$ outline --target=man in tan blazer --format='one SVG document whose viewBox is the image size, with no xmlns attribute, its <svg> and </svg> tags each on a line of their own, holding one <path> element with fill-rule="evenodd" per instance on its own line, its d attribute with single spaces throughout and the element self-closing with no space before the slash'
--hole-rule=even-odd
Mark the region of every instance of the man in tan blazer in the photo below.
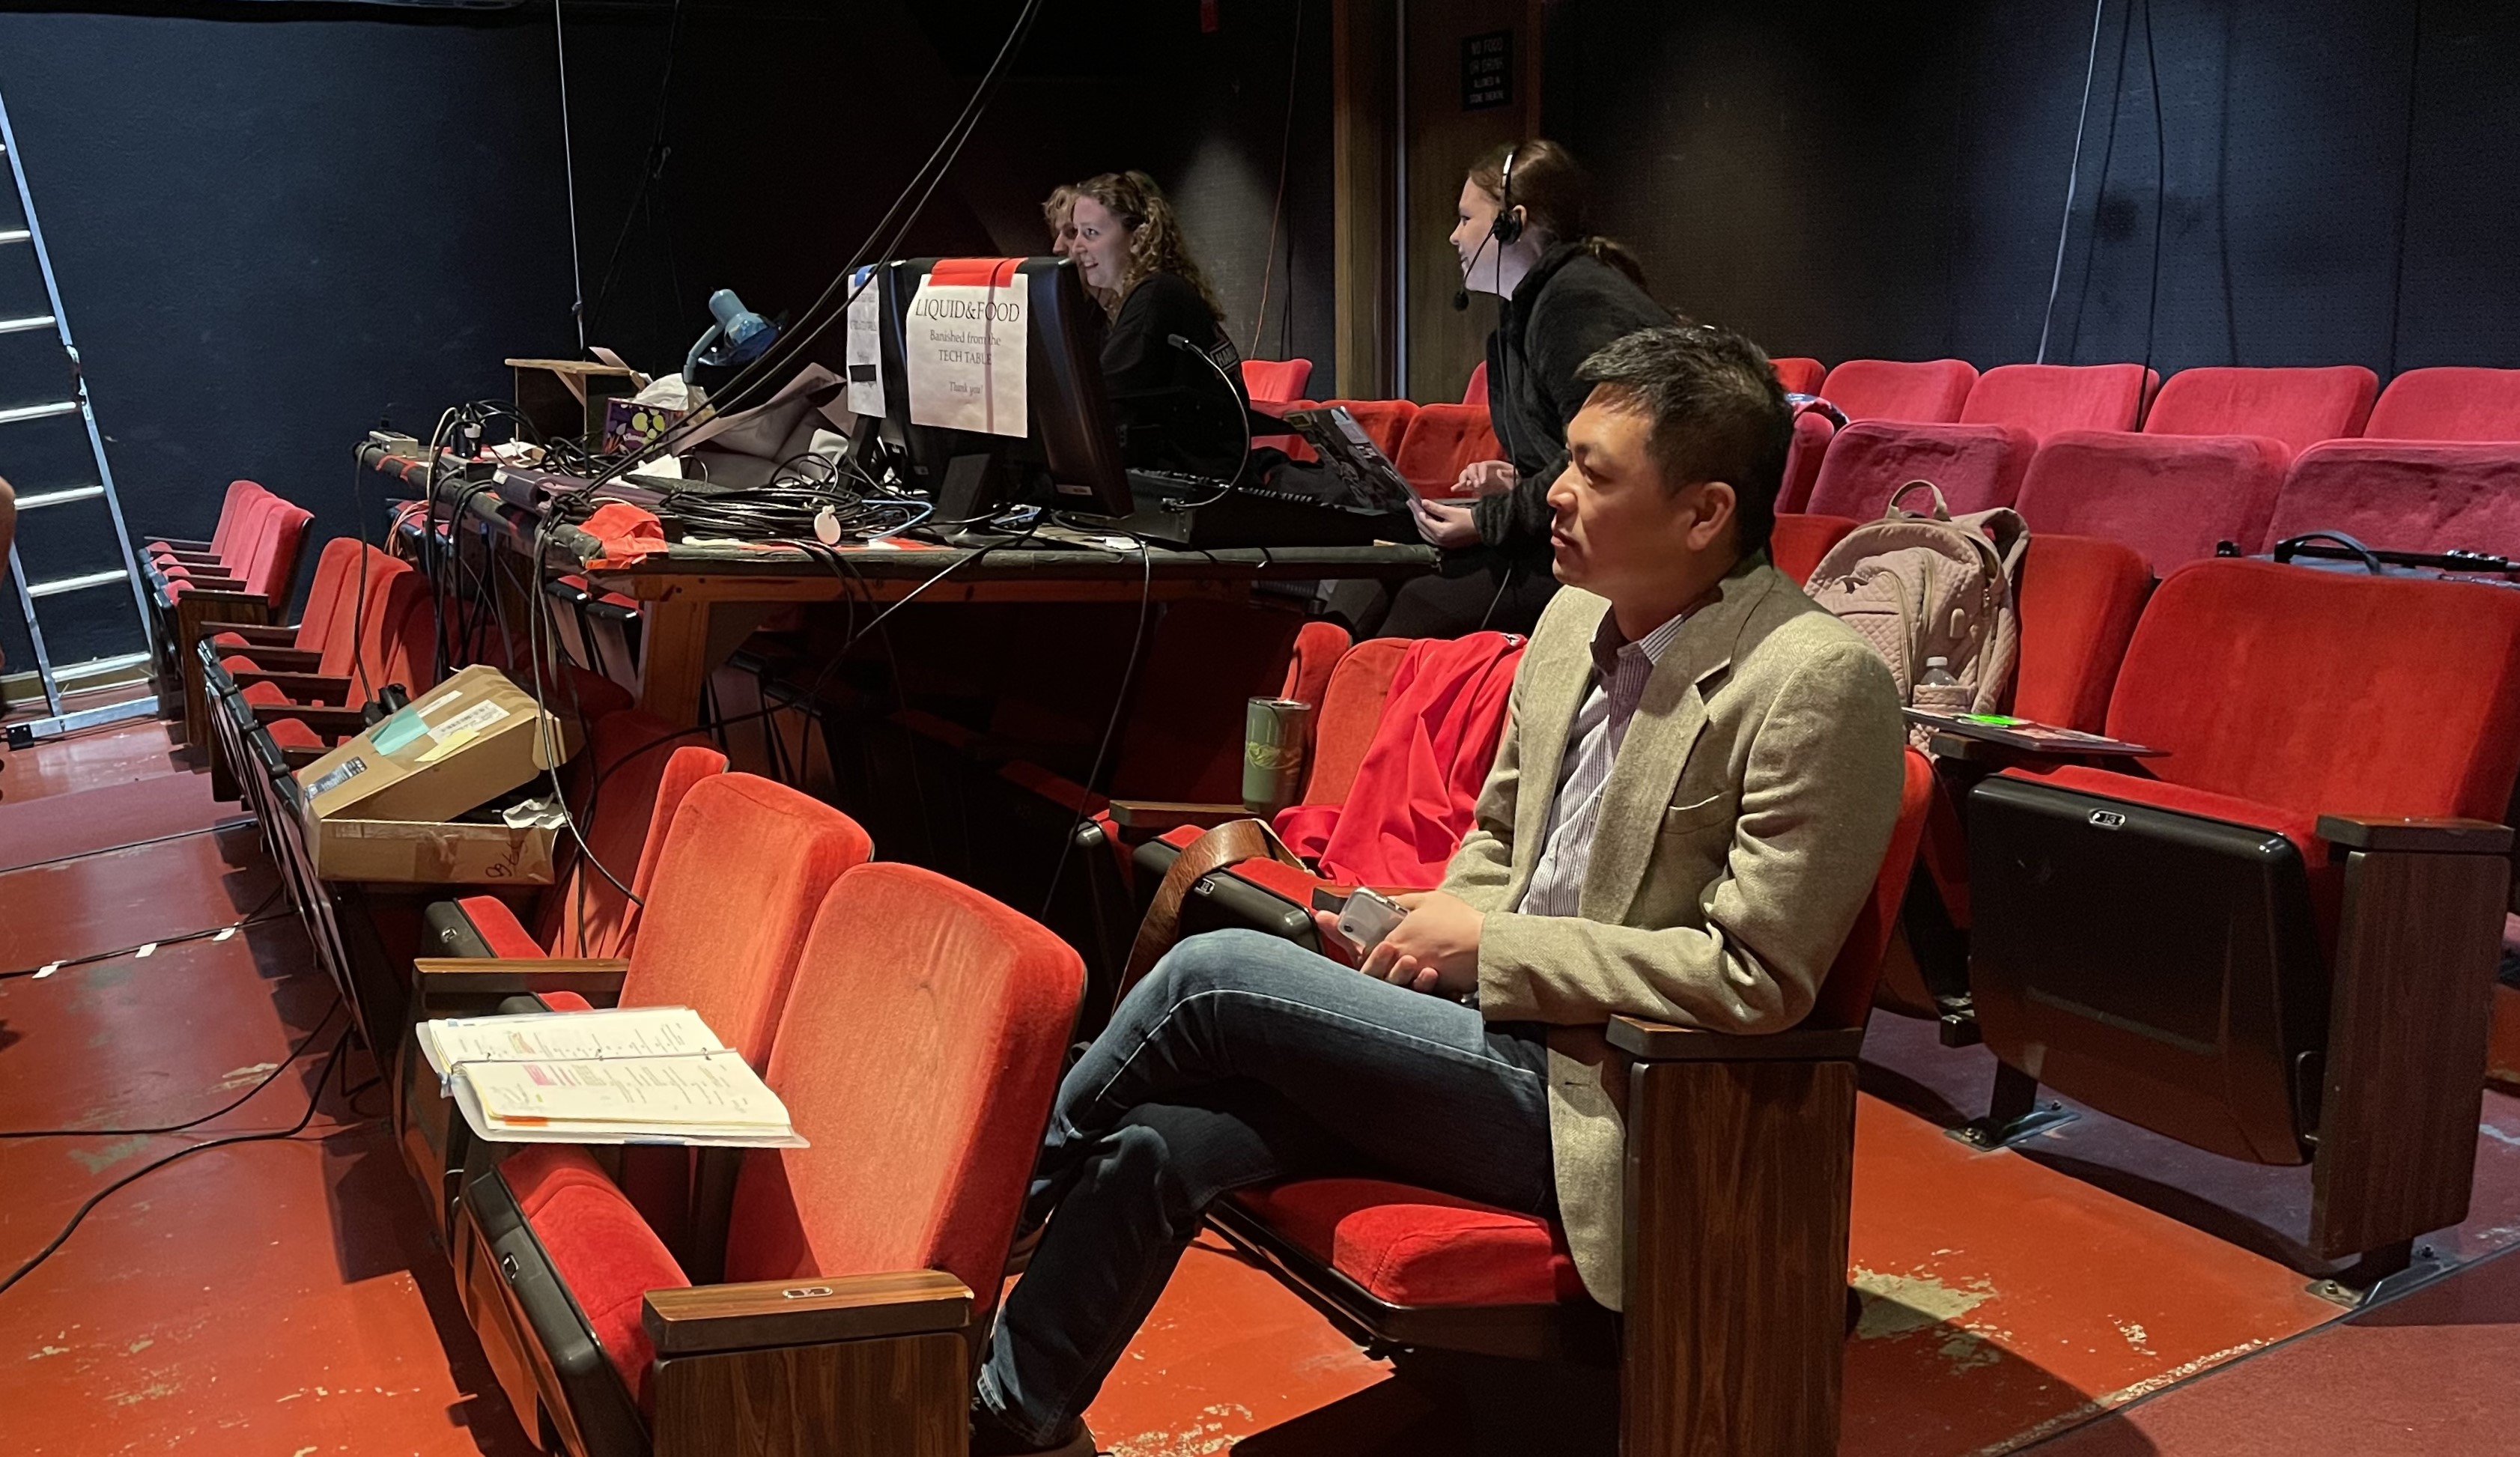
<svg viewBox="0 0 2520 1457">
<path fill-rule="evenodd" d="M 1088 1449 L 1077 1419 L 1158 1294 L 1208 1203 L 1231 1188 L 1304 1174 L 1367 1172 L 1561 1219 L 1588 1293 L 1619 1307 L 1623 1076 L 1600 1032 L 1613 1013 L 1746 1034 L 1782 1030 L 1803 1018 L 1876 875 L 1898 811 L 1904 736 L 1894 683 L 1879 657 L 1769 565 L 1764 550 L 1791 423 L 1767 357 L 1737 334 L 1691 326 L 1647 330 L 1605 346 L 1583 369 L 1594 392 L 1569 428 L 1570 464 L 1550 494 L 1558 594 L 1542 617 L 1518 673 L 1508 722 L 1469 834 L 1437 891 L 1401 898 L 1408 915 L 1351 970 L 1259 932 L 1220 932 L 1182 943 L 1133 991 L 1061 1085 L 1034 1190 L 1033 1217 L 1052 1216 L 1030 1266 L 1004 1307 L 974 1402 L 974 1454 Z"/>
</svg>

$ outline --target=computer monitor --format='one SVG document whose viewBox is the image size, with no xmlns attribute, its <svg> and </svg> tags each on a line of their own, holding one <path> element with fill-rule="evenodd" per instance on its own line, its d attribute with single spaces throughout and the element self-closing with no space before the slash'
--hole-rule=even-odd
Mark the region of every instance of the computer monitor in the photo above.
<svg viewBox="0 0 2520 1457">
<path fill-rule="evenodd" d="M 1068 259 L 1038 257 L 1024 259 L 1015 268 L 1027 312 L 1027 434 L 1020 438 L 917 424 L 912 420 L 906 356 L 910 308 L 921 284 L 940 260 L 931 258 L 897 261 L 881 266 L 881 355 L 886 407 L 885 435 L 897 438 L 910 481 L 934 493 L 940 518 L 968 520 L 999 505 L 1030 500 L 1063 503 L 1110 515 L 1127 515 L 1134 506 L 1101 364 L 1105 320 Z"/>
</svg>

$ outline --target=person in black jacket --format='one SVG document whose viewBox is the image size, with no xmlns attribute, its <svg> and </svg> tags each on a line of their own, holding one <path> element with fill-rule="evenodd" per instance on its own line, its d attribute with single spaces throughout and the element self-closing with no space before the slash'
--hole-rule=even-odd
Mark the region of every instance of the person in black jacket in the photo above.
<svg viewBox="0 0 2520 1457">
<path fill-rule="evenodd" d="M 1084 284 L 1112 315 L 1101 357 L 1128 464 L 1231 478 L 1242 461 L 1245 406 L 1237 352 L 1221 327 L 1223 312 L 1187 247 L 1173 208 L 1151 177 L 1135 170 L 1097 176 L 1077 185 L 1069 212 L 1069 253 L 1081 270 Z M 1178 334 L 1215 362 L 1215 370 L 1169 340 Z"/>
<path fill-rule="evenodd" d="M 1590 180 L 1571 153 L 1552 141 L 1534 140 L 1496 149 L 1469 169 L 1451 237 L 1466 291 L 1497 294 L 1505 301 L 1486 347 L 1490 420 L 1508 459 L 1472 464 L 1463 471 L 1459 489 L 1478 496 L 1472 504 L 1421 501 L 1415 505 L 1421 535 L 1445 552 L 1442 572 L 1389 592 L 1372 583 L 1344 584 L 1330 595 L 1329 609 L 1361 636 L 1454 637 L 1485 628 L 1528 634 L 1554 590 L 1547 492 L 1565 463 L 1565 428 L 1590 393 L 1577 369 L 1596 349 L 1639 330 L 1672 324 L 1675 316 L 1646 294 L 1641 267 L 1624 247 L 1589 231 Z"/>
</svg>

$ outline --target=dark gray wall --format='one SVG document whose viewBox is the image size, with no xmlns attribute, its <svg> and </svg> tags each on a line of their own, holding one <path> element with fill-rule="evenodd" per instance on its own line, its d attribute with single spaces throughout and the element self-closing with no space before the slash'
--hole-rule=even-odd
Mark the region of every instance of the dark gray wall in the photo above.
<svg viewBox="0 0 2520 1457">
<path fill-rule="evenodd" d="M 1589 158 L 1604 185 L 1604 224 L 1639 246 L 1666 302 L 1745 329 L 1777 351 L 1823 358 L 1959 356 L 1987 365 L 2033 358 L 2047 305 L 2094 12 L 2091 4 L 1892 3 L 1816 13 L 1727 0 L 1679 8 L 1646 0 L 1575 0 L 1552 8 L 1546 126 Z M 2047 357 L 2067 363 L 2150 358 L 2156 366 L 2361 363 L 2382 372 L 2443 362 L 2520 367 L 2520 295 L 2507 285 L 2520 222 L 2520 7 L 2484 0 L 2106 0 L 2078 192 Z"/>
<path fill-rule="evenodd" d="M 382 417 L 424 436 L 447 404 L 511 394 L 504 357 L 576 351 L 557 74 L 549 6 L 473 16 L 348 6 L 139 5 L 120 15 L 0 10 L 0 72 L 134 530 L 145 534 L 206 535 L 226 481 L 247 474 L 317 510 L 319 539 L 351 529 L 350 442 Z M 567 40 L 582 256 L 596 337 L 655 372 L 677 368 L 714 287 L 734 287 L 760 311 L 802 313 L 879 216 L 967 97 L 1015 14 L 1015 3 L 687 3 L 657 130 L 673 4 L 570 2 Z M 1051 0 L 1014 77 L 904 244 L 904 253 L 1040 250 L 1039 199 L 1057 182 L 1110 168 L 1145 166 L 1173 191 L 1239 343 L 1252 343 L 1294 65 L 1292 161 L 1260 351 L 1330 354 L 1328 1 L 1227 0 L 1213 34 L 1188 0 Z M 78 472 L 79 442 L 0 434 L 0 471 L 26 489 Z M 11 609 L 0 632 L 13 671 L 28 662 Z M 9 404 L 48 386 L 0 376 Z"/>
</svg>

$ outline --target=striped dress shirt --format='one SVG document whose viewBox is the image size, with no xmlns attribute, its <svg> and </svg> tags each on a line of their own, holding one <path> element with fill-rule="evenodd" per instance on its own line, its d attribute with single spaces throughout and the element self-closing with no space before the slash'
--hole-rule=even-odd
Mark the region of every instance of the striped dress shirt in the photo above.
<svg viewBox="0 0 2520 1457">
<path fill-rule="evenodd" d="M 1624 640 L 1613 614 L 1605 612 L 1592 647 L 1596 668 L 1591 686 L 1571 726 L 1551 809 L 1547 838 L 1517 910 L 1530 915 L 1570 916 L 1577 915 L 1604 790 L 1621 743 L 1654 667 L 1673 642 L 1689 614 L 1684 610 L 1635 641 Z"/>
</svg>

